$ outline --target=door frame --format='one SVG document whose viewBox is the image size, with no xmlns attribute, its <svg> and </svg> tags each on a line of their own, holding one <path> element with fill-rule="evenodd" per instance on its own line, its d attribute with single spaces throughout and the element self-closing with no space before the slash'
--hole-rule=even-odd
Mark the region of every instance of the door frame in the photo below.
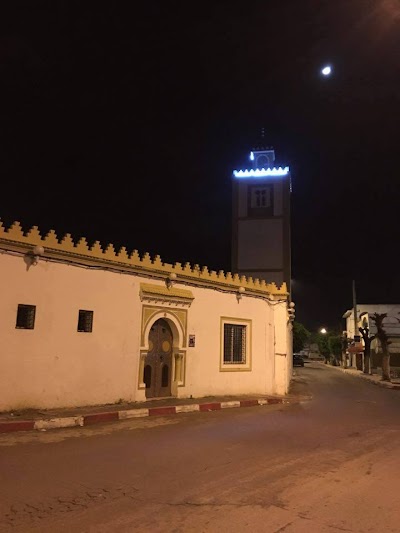
<svg viewBox="0 0 400 533">
<path fill-rule="evenodd" d="M 140 356 L 138 372 L 138 389 L 145 392 L 144 373 L 145 362 L 149 349 L 149 337 L 150 329 L 157 320 L 164 319 L 171 328 L 172 336 L 171 396 L 178 396 L 178 388 L 185 386 L 186 364 L 187 328 L 187 310 L 182 308 L 172 309 L 167 309 L 160 306 L 153 306 L 143 305 L 142 314 L 142 333 L 141 331 L 142 347 L 140 350 Z"/>
</svg>

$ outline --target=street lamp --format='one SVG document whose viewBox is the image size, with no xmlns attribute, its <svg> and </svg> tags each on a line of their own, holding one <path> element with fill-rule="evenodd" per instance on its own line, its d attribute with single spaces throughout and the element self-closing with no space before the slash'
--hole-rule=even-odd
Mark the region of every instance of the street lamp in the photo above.
<svg viewBox="0 0 400 533">
<path fill-rule="evenodd" d="M 322 340 L 322 336 L 323 337 L 327 334 L 327 330 L 325 327 L 322 327 L 318 330 L 319 338 L 318 344 L 320 353 L 324 358 L 325 365 L 328 362 L 327 357 L 328 350 L 327 339 Z"/>
</svg>

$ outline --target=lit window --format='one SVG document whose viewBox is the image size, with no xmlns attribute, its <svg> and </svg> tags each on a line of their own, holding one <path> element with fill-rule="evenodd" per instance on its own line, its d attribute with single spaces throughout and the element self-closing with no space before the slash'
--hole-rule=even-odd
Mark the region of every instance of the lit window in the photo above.
<svg viewBox="0 0 400 533">
<path fill-rule="evenodd" d="M 36 306 L 23 304 L 18 304 L 17 316 L 16 323 L 16 329 L 34 329 L 35 319 Z"/>
<path fill-rule="evenodd" d="M 93 311 L 83 310 L 79 310 L 78 323 L 77 331 L 80 332 L 92 332 L 93 322 Z"/>
</svg>

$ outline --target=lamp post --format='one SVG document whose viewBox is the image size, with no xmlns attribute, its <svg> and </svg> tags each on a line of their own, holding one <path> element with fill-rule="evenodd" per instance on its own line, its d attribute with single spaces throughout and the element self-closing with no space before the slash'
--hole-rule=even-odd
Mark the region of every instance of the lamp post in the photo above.
<svg viewBox="0 0 400 533">
<path fill-rule="evenodd" d="M 324 341 L 321 341 L 321 347 L 323 348 L 324 352 L 322 354 L 324 358 L 324 362 L 325 364 L 327 363 L 329 358 L 327 355 L 327 344 L 324 338 Z M 325 327 L 321 327 L 319 330 L 319 334 L 323 336 L 324 336 L 327 334 L 327 330 Z M 321 348 L 320 349 L 321 351 Z"/>
</svg>

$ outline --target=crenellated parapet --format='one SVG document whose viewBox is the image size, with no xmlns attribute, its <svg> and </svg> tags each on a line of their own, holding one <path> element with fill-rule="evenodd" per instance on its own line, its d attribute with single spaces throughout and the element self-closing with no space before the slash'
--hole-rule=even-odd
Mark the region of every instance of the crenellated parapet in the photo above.
<svg viewBox="0 0 400 533">
<path fill-rule="evenodd" d="M 148 252 L 141 255 L 136 249 L 130 252 L 123 246 L 117 252 L 112 243 L 104 247 L 98 240 L 90 245 L 84 237 L 75 241 L 69 233 L 60 238 L 56 234 L 54 230 L 50 230 L 46 235 L 42 236 L 37 225 L 25 232 L 18 221 L 6 228 L 0 220 L 0 248 L 23 252 L 31 252 L 35 246 L 41 246 L 45 249 L 44 258 L 64 260 L 74 263 L 90 266 L 101 266 L 105 268 L 159 277 L 160 279 L 167 278 L 171 273 L 175 273 L 178 280 L 199 284 L 212 288 L 219 288 L 227 290 L 236 290 L 240 287 L 244 288 L 246 292 L 265 296 L 274 295 L 286 298 L 288 294 L 287 287 L 284 282 L 280 288 L 274 283 L 267 283 L 263 280 L 255 279 L 228 272 L 209 270 L 206 266 L 202 267 L 188 263 L 183 264 L 178 262 L 173 265 L 163 262 L 158 254 L 152 258 Z"/>
</svg>

